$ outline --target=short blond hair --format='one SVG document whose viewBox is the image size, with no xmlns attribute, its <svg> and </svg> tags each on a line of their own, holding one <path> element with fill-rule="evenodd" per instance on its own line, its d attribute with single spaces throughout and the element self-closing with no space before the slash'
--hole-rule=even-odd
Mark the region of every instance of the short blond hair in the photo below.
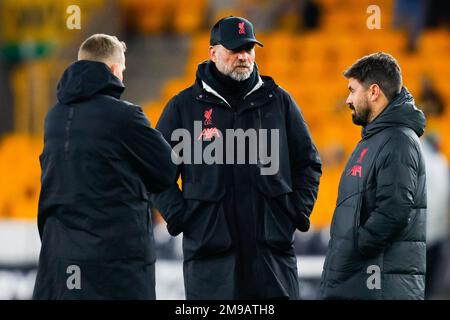
<svg viewBox="0 0 450 320">
<path fill-rule="evenodd" d="M 116 36 L 112 36 L 105 34 L 94 34 L 85 40 L 80 47 L 78 54 L 78 60 L 87 60 L 103 62 L 112 61 L 120 61 L 122 54 L 126 52 L 127 48 L 125 42 L 119 40 Z"/>
</svg>

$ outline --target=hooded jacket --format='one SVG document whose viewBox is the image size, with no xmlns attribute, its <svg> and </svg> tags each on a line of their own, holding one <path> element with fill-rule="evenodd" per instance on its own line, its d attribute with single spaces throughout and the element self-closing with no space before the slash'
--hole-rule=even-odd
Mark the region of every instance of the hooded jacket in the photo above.
<svg viewBox="0 0 450 320">
<path fill-rule="evenodd" d="M 199 64 L 195 83 L 172 98 L 164 110 L 157 127 L 176 151 L 180 143 L 176 129 L 182 129 L 189 134 L 182 140 L 185 146 L 192 146 L 191 153 L 183 148 L 183 155 L 189 154 L 189 164 L 186 160 L 177 167 L 182 179 L 182 191 L 175 182 L 170 190 L 151 197 L 167 222 L 168 230 L 173 236 L 183 232 L 184 274 L 186 299 L 267 299 L 271 298 L 294 299 L 299 298 L 296 259 L 293 246 L 294 229 L 309 230 L 309 218 L 317 196 L 321 167 L 319 155 L 299 109 L 288 93 L 281 88 L 269 77 L 256 75 L 256 82 L 237 104 L 218 93 L 207 73 L 210 62 Z M 262 169 L 270 165 L 258 159 L 253 164 L 247 157 L 245 163 L 231 162 L 207 162 L 203 159 L 191 159 L 208 152 L 214 143 L 223 145 L 223 160 L 233 151 L 236 158 L 237 145 L 226 147 L 232 138 L 226 133 L 227 129 L 244 132 L 267 130 L 267 134 L 277 129 L 279 134 L 278 143 L 272 144 L 269 135 L 267 140 L 271 147 L 279 149 L 279 166 L 272 174 L 262 175 Z M 245 144 L 246 156 L 250 154 L 251 146 L 249 140 Z M 202 143 L 198 152 L 195 145 L 198 141 Z M 195 122 L 200 126 L 197 133 Z"/>
<path fill-rule="evenodd" d="M 44 131 L 44 148 L 40 158 L 42 172 L 38 217 L 38 226 L 42 244 L 34 293 L 34 299 L 155 299 L 154 276 L 155 255 L 147 192 L 160 192 L 167 188 L 174 179 L 176 167 L 171 161 L 171 149 L 159 132 L 150 128 L 150 123 L 139 107 L 119 99 L 125 87 L 102 62 L 78 61 L 70 66 L 64 73 L 58 85 L 57 94 L 58 102 L 46 115 Z"/>
<path fill-rule="evenodd" d="M 358 143 L 347 164 L 340 181 L 338 198 L 331 225 L 331 237 L 322 275 L 320 294 L 323 299 L 424 299 L 424 289 L 426 242 L 426 186 L 425 165 L 418 137 L 423 136 L 425 125 L 425 118 L 422 112 L 415 107 L 413 98 L 405 87 L 379 116 L 362 130 L 362 140 Z"/>
</svg>

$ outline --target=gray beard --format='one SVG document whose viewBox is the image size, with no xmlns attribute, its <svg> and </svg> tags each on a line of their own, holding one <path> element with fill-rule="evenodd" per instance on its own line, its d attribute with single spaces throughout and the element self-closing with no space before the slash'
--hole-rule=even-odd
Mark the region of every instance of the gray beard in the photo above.
<svg viewBox="0 0 450 320">
<path fill-rule="evenodd" d="M 254 69 L 254 64 L 251 65 L 247 71 L 238 71 L 240 70 L 230 68 L 219 61 L 217 61 L 216 66 L 219 71 L 223 74 L 230 77 L 231 78 L 236 81 L 240 82 L 248 79 L 251 75 Z"/>
</svg>

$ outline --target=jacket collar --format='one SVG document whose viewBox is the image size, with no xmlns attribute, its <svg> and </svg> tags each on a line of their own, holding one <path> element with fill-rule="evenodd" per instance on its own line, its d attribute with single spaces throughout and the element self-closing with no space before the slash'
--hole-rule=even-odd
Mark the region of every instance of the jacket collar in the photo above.
<svg viewBox="0 0 450 320">
<path fill-rule="evenodd" d="M 231 108 L 231 106 L 229 102 L 222 96 L 204 81 L 202 80 L 201 79 L 201 83 L 205 91 L 210 93 L 222 100 Z M 260 76 L 258 76 L 258 81 L 256 85 L 244 96 L 244 101 L 247 96 L 248 96 L 262 87 L 264 83 Z"/>
<path fill-rule="evenodd" d="M 240 113 L 246 110 L 264 105 L 276 97 L 276 93 L 275 91 L 278 86 L 271 77 L 265 76 L 261 76 L 256 86 L 247 93 L 245 101 L 243 99 L 244 107 L 238 112 Z M 216 92 L 208 85 L 205 86 L 198 77 L 191 88 L 191 93 L 194 99 L 205 103 L 214 104 L 225 107 L 229 110 L 232 110 L 228 102 Z"/>
</svg>

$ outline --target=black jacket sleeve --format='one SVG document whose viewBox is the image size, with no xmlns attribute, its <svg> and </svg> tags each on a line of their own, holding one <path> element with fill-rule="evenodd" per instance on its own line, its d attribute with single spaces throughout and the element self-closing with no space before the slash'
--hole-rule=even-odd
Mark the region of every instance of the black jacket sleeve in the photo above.
<svg viewBox="0 0 450 320">
<path fill-rule="evenodd" d="M 134 107 L 132 113 L 125 124 L 125 131 L 123 135 L 123 144 L 128 153 L 128 157 L 131 163 L 136 169 L 140 175 L 148 191 L 153 192 L 160 192 L 167 189 L 171 184 L 174 179 L 176 172 L 176 168 L 171 159 L 171 155 L 172 151 L 170 145 L 166 142 L 161 133 L 150 127 L 150 123 L 140 107 Z"/>
<path fill-rule="evenodd" d="M 317 198 L 320 179 L 322 173 L 320 156 L 311 136 L 309 129 L 303 118 L 299 108 L 292 98 L 288 95 L 288 112 L 286 125 L 289 149 L 289 154 L 291 169 L 291 175 L 293 187 L 293 192 L 290 197 L 291 203 L 296 214 L 293 218 L 296 228 L 303 232 L 308 230 L 310 226 L 309 218 Z"/>
<path fill-rule="evenodd" d="M 414 204 L 418 178 L 417 174 L 419 167 L 419 153 L 418 146 L 413 143 L 406 135 L 400 133 L 390 139 L 384 147 L 375 163 L 376 185 L 376 201 L 375 208 L 369 215 L 367 220 L 358 230 L 358 248 L 360 253 L 365 256 L 375 256 L 385 249 L 390 243 L 408 224 L 411 218 L 410 215 Z"/>
<path fill-rule="evenodd" d="M 180 174 L 181 165 L 178 165 L 176 174 L 170 183 L 169 189 L 164 192 L 157 194 L 152 194 L 151 197 L 153 204 L 160 212 L 167 224 L 168 232 L 173 236 L 175 236 L 182 232 L 183 222 L 183 216 L 185 209 L 185 202 L 181 191 L 178 186 L 177 181 Z M 171 139 L 172 132 L 176 129 L 181 128 L 181 119 L 178 113 L 174 97 L 166 106 L 157 124 L 156 128 L 161 132 L 164 137 L 171 145 L 172 148 L 176 142 L 172 142 Z"/>
</svg>

